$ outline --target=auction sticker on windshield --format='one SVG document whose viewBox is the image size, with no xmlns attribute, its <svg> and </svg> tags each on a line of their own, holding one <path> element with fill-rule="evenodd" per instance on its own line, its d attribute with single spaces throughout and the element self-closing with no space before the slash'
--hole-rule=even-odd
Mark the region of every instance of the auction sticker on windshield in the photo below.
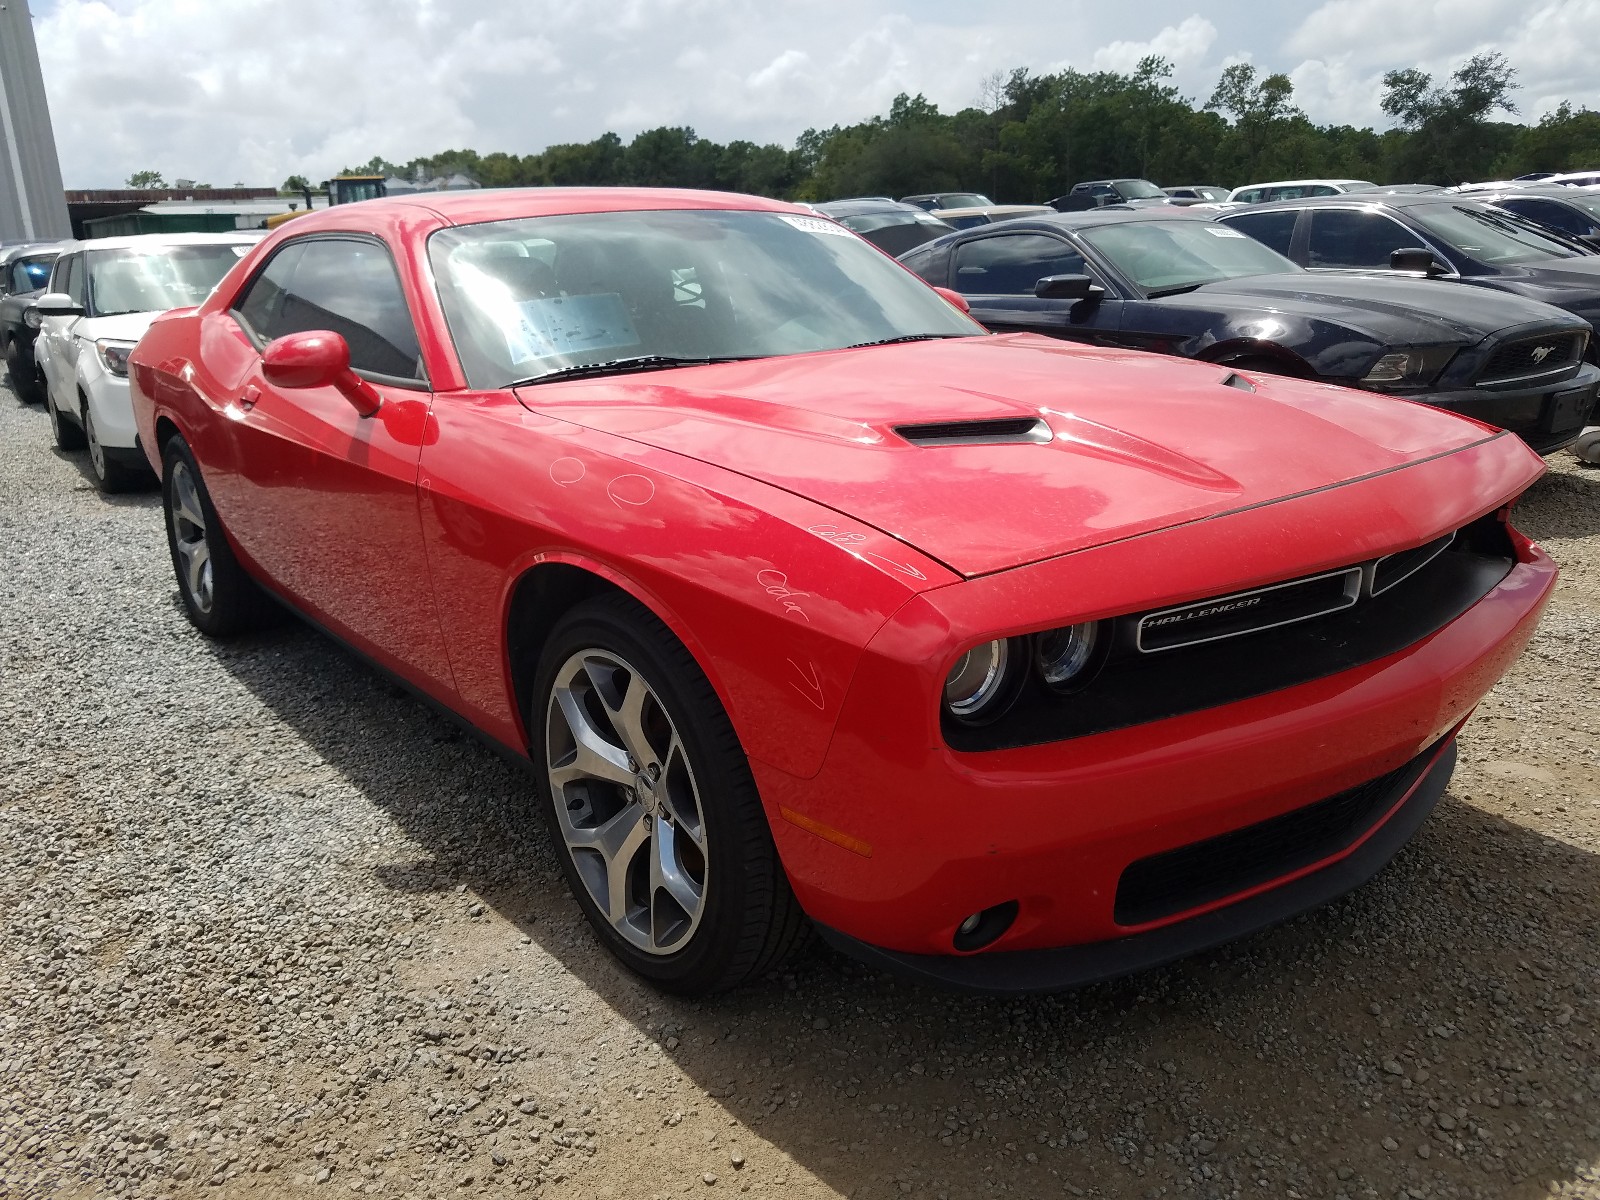
<svg viewBox="0 0 1600 1200">
<path fill-rule="evenodd" d="M 792 226 L 803 231 L 827 235 L 855 237 L 849 230 L 831 221 L 810 217 L 783 215 L 781 219 Z"/>
<path fill-rule="evenodd" d="M 514 361 L 527 361 L 556 356 L 570 356 L 639 345 L 639 340 L 619 293 L 601 293 L 588 295 L 547 297 L 522 301 L 516 305 L 521 320 L 516 327 L 507 331 L 507 342 Z"/>
<path fill-rule="evenodd" d="M 1222 226 L 1206 226 L 1207 231 L 1215 237 L 1244 239 L 1247 235 L 1237 230 Z"/>
</svg>

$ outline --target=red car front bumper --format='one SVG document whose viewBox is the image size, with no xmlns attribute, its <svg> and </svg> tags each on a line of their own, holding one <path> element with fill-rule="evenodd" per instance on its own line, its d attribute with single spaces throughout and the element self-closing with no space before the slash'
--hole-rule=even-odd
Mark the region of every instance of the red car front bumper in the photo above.
<svg viewBox="0 0 1600 1200">
<path fill-rule="evenodd" d="M 1000 991 L 1071 986 L 1191 952 L 1322 903 L 1376 873 L 1418 826 L 1449 780 L 1454 732 L 1529 641 L 1555 581 L 1556 568 L 1541 550 L 1523 541 L 1511 573 L 1466 612 L 1417 644 L 1375 662 L 1251 699 L 1138 726 L 1044 745 L 974 754 L 956 753 L 913 722 L 889 724 L 883 718 L 906 687 L 904 665 L 867 651 L 823 769 L 804 781 L 755 763 L 779 847 L 799 898 L 830 940 L 885 963 L 961 986 Z M 1393 774 L 1355 832 L 1318 859 L 1152 920 L 1119 919 L 1119 886 L 1131 865 L 1293 812 Z M 1013 901 L 1019 910 L 1004 936 L 974 955 L 953 950 L 955 931 L 969 915 Z"/>
</svg>

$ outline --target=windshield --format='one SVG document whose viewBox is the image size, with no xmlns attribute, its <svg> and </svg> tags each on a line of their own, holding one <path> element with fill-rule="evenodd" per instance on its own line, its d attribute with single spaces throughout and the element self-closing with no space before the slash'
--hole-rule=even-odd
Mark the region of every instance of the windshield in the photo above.
<svg viewBox="0 0 1600 1200">
<path fill-rule="evenodd" d="M 993 206 L 994 202 L 985 195 L 974 193 L 947 193 L 938 195 L 936 207 L 942 209 L 955 209 Z"/>
<path fill-rule="evenodd" d="M 430 254 L 450 332 L 472 386 L 499 387 L 580 366 L 655 356 L 696 360 L 790 355 L 902 338 L 980 335 L 984 331 L 916 277 L 834 222 L 815 217 L 746 211 L 667 210 L 546 216 L 439 230 L 430 239 Z"/>
<path fill-rule="evenodd" d="M 1153 184 L 1143 180 L 1124 180 L 1113 184 L 1114 189 L 1125 199 L 1166 198 L 1166 193 Z"/>
<path fill-rule="evenodd" d="M 44 287 L 48 281 L 52 265 L 57 256 L 53 253 L 45 255 L 20 258 L 11 263 L 8 269 L 7 290 L 13 294 L 28 293 Z"/>
<path fill-rule="evenodd" d="M 1408 213 L 1426 230 L 1457 250 L 1483 263 L 1494 265 L 1516 265 L 1551 258 L 1578 257 L 1583 253 L 1571 245 L 1547 235 L 1536 225 L 1510 212 L 1462 205 L 1439 204 L 1412 207 Z"/>
<path fill-rule="evenodd" d="M 1562 195 L 1559 200 L 1580 209 L 1594 217 L 1600 218 L 1600 196 L 1580 194 Z"/>
<path fill-rule="evenodd" d="M 200 245 L 172 245 L 135 249 L 91 251 L 88 258 L 89 312 L 96 316 L 159 311 L 200 304 L 231 267 L 251 248 L 249 242 Z"/>
<path fill-rule="evenodd" d="M 1273 273 L 1296 272 L 1300 269 L 1294 263 L 1239 230 L 1203 221 L 1123 222 L 1082 230 L 1081 237 L 1108 258 L 1119 271 L 1149 295 L 1171 294 L 1226 279 Z"/>
<path fill-rule="evenodd" d="M 839 221 L 891 255 L 896 257 L 918 246 L 952 231 L 953 227 L 921 210 L 901 210 L 837 217 Z"/>
</svg>

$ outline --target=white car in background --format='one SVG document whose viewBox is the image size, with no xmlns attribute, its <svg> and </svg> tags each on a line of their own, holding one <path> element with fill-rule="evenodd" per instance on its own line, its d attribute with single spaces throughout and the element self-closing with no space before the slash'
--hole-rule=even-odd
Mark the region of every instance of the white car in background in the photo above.
<svg viewBox="0 0 1600 1200">
<path fill-rule="evenodd" d="M 157 315 L 167 310 L 199 304 L 234 264 L 259 240 L 260 234 L 149 234 L 67 243 L 53 267 L 48 291 L 34 303 L 41 321 L 34 354 L 45 379 L 45 401 L 56 445 L 66 451 L 88 446 L 94 478 L 101 491 L 121 491 L 153 481 L 147 462 L 137 446 L 127 375 L 129 354 Z"/>
<path fill-rule="evenodd" d="M 1368 181 L 1344 179 L 1308 179 L 1257 183 L 1236 188 L 1229 194 L 1226 203 L 1233 205 L 1251 204 L 1310 197 L 1335 195 L 1374 189 L 1376 185 Z"/>
</svg>

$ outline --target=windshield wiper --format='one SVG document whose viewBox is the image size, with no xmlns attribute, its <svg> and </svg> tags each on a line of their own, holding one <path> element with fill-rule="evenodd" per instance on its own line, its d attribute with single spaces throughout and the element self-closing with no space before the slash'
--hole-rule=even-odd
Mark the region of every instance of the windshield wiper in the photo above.
<svg viewBox="0 0 1600 1200">
<path fill-rule="evenodd" d="M 938 334 L 925 333 L 898 336 L 848 345 L 840 349 L 855 349 L 914 342 L 926 340 L 936 340 L 974 336 L 970 334 Z"/>
<path fill-rule="evenodd" d="M 529 386 L 564 379 L 631 373 L 689 366 L 699 366 L 752 360 L 766 355 L 750 355 L 711 357 L 687 357 L 660 355 L 646 355 L 589 364 L 576 364 L 556 369 L 538 376 L 514 380 L 504 386 L 510 387 Z"/>
<path fill-rule="evenodd" d="M 1147 298 L 1152 299 L 1192 292 L 1199 289 L 1206 281 L 1154 290 L 1147 293 Z"/>
</svg>

